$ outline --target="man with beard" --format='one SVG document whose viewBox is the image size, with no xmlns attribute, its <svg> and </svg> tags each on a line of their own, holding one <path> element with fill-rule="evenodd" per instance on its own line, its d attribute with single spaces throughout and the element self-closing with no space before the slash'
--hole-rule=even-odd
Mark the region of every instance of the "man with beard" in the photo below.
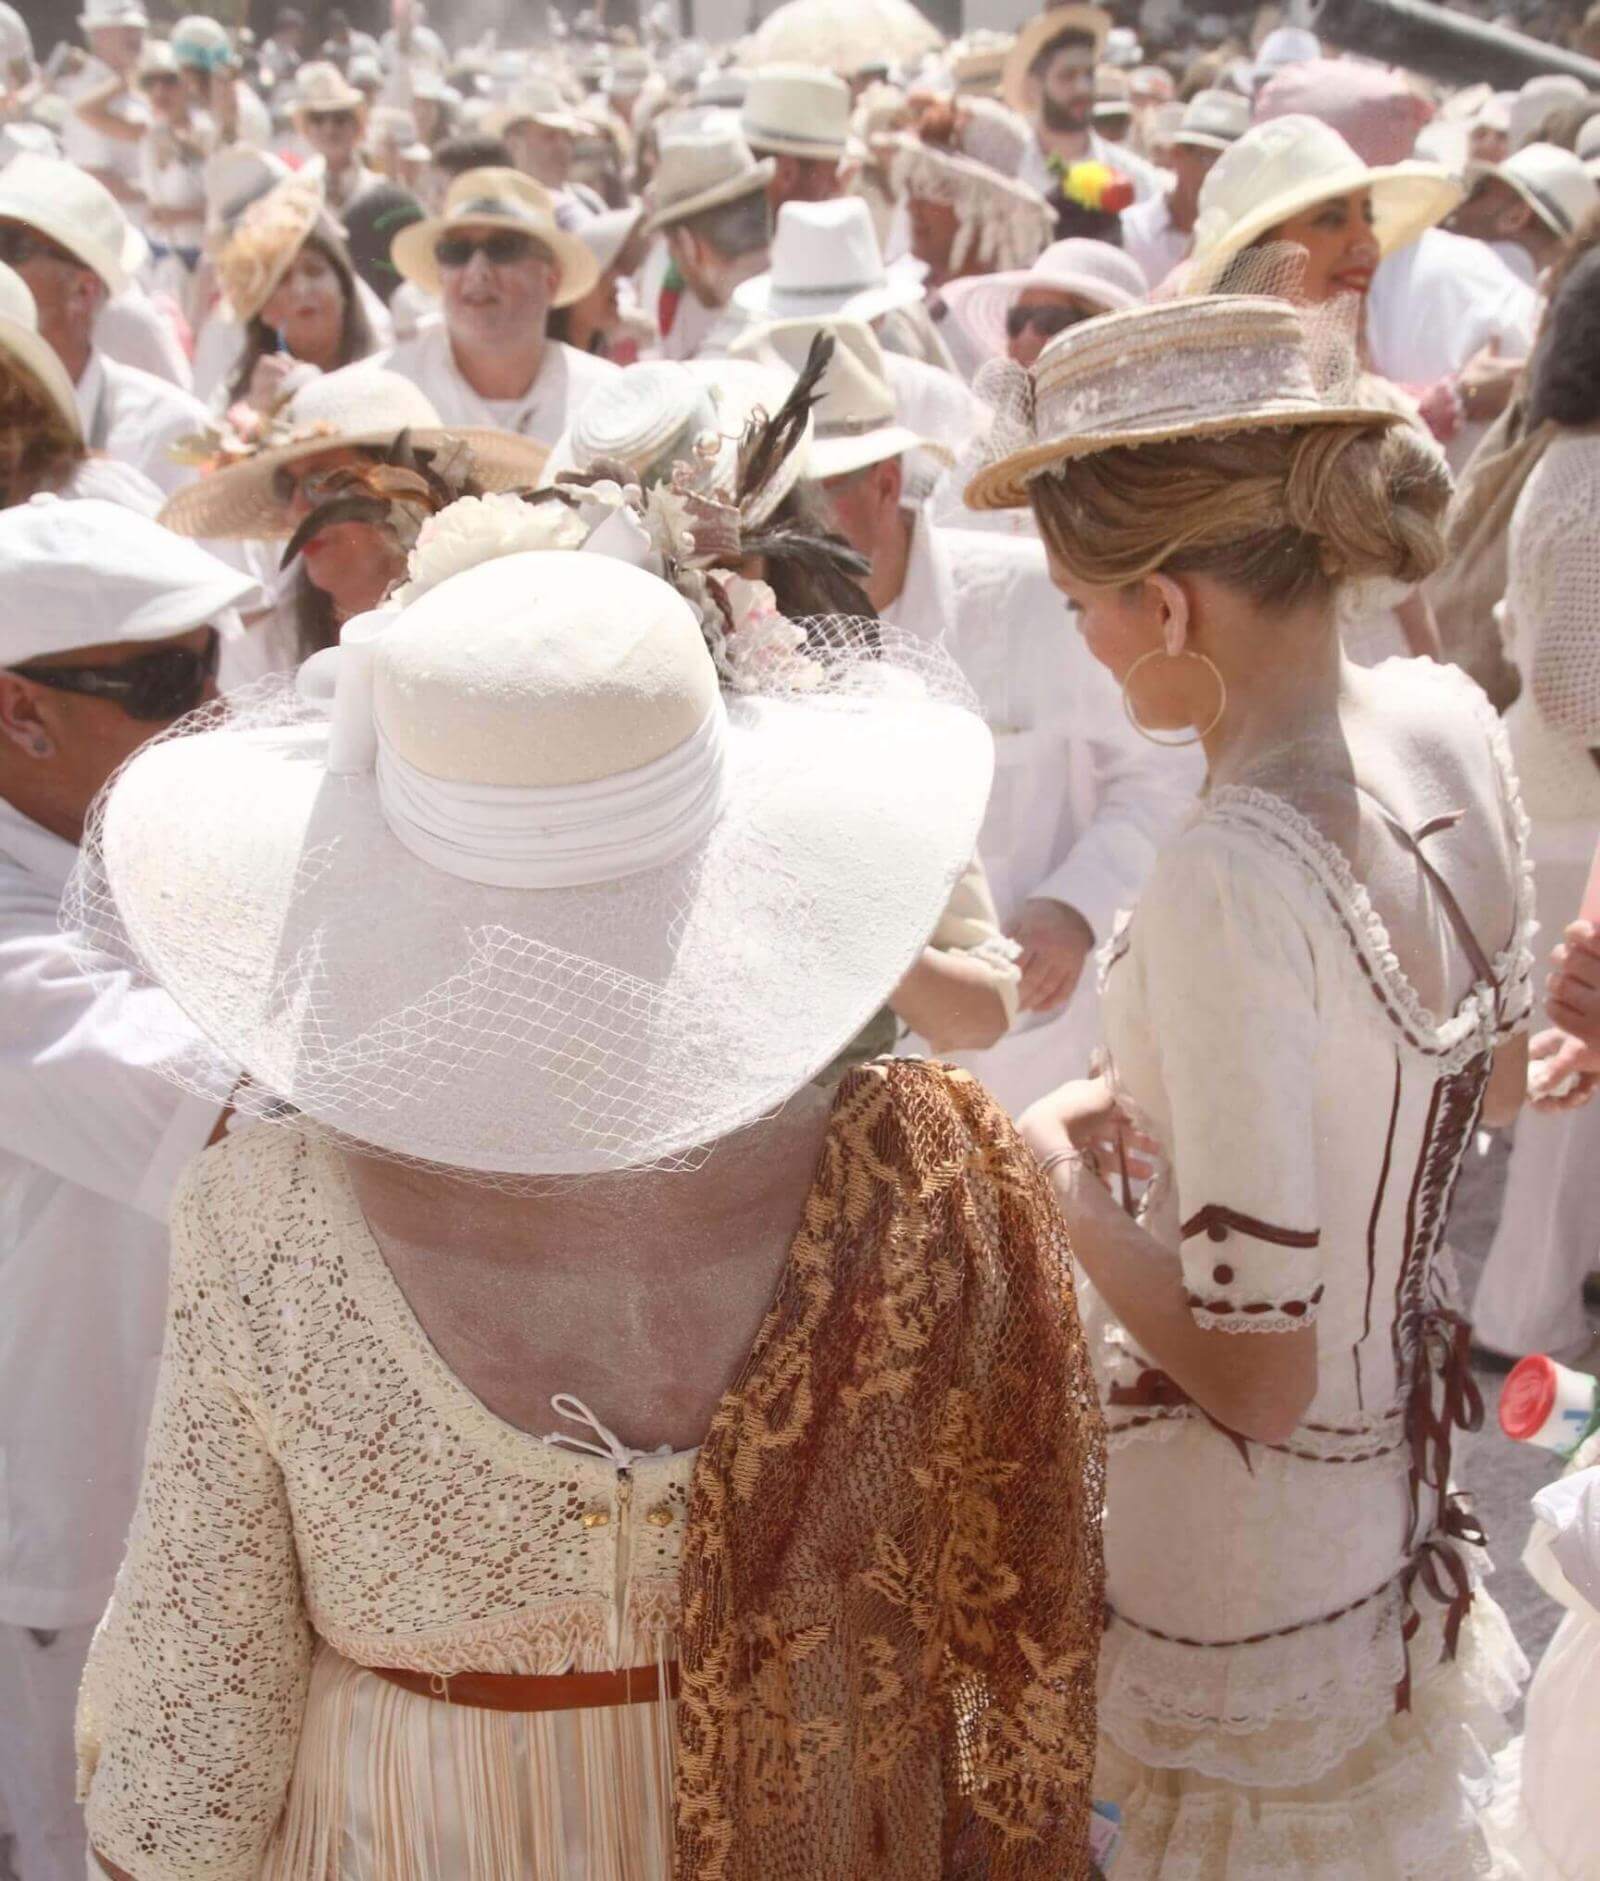
<svg viewBox="0 0 1600 1881">
<path fill-rule="evenodd" d="M 1059 168 L 1095 159 L 1124 174 L 1132 183 L 1137 201 L 1160 193 L 1166 181 L 1159 171 L 1124 145 L 1110 143 L 1094 130 L 1095 70 L 1112 24 L 1110 15 L 1097 6 L 1073 3 L 1051 7 L 1019 32 L 1006 63 L 1001 92 L 1009 105 L 1032 122 L 1035 134 L 1017 178 L 1046 197 L 1057 185 Z"/>
</svg>

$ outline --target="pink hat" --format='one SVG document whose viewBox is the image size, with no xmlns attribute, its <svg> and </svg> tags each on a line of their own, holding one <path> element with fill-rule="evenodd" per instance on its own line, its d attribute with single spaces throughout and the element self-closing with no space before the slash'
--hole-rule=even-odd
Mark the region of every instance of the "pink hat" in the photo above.
<svg viewBox="0 0 1600 1881">
<path fill-rule="evenodd" d="M 1343 60 L 1315 60 L 1285 68 L 1270 80 L 1255 97 L 1254 122 L 1297 114 L 1317 118 L 1337 130 L 1367 165 L 1380 167 L 1403 162 L 1412 156 L 1418 134 L 1433 115 L 1433 107 L 1393 71 Z"/>
<path fill-rule="evenodd" d="M 1069 238 L 1049 245 L 1030 268 L 968 277 L 949 282 L 940 290 L 952 316 L 984 358 L 1004 357 L 1007 349 L 1006 315 L 1024 289 L 1051 290 L 1083 300 L 1096 313 L 1119 311 L 1136 306 L 1146 298 L 1147 284 L 1139 266 L 1123 251 L 1107 243 L 1085 238 Z"/>
</svg>

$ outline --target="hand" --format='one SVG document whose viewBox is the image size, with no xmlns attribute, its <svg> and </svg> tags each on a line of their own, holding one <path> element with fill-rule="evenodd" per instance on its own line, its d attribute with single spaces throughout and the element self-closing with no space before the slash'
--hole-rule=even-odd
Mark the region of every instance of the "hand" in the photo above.
<svg viewBox="0 0 1600 1881">
<path fill-rule="evenodd" d="M 1528 1102 L 1536 1110 L 1547 1113 L 1579 1109 L 1590 1101 L 1600 1083 L 1600 1056 L 1583 1042 L 1554 1027 L 1536 1035 L 1529 1046 Z"/>
<path fill-rule="evenodd" d="M 1600 935 L 1590 923 L 1579 921 L 1567 926 L 1563 942 L 1552 951 L 1552 971 L 1547 986 L 1546 1005 L 1550 1018 L 1567 1034 L 1591 1047 L 1600 1070 Z"/>
<path fill-rule="evenodd" d="M 269 416 L 282 405 L 299 385 L 316 373 L 316 369 L 286 353 L 263 354 L 254 366 L 246 393 L 246 402 L 264 416 Z"/>
<path fill-rule="evenodd" d="M 1011 937 L 1021 945 L 1019 1006 L 1022 1011 L 1048 1012 L 1064 1007 L 1073 995 L 1094 944 L 1094 933 L 1078 911 L 1060 902 L 1043 899 L 1027 900 L 1013 925 Z"/>
<path fill-rule="evenodd" d="M 1499 416 L 1510 402 L 1512 392 L 1526 362 L 1520 359 L 1504 359 L 1499 356 L 1497 339 L 1492 339 L 1463 366 L 1457 380 L 1457 389 L 1466 418 L 1475 422 L 1486 422 Z"/>
<path fill-rule="evenodd" d="M 1113 1175 L 1119 1180 L 1124 1170 L 1131 1181 L 1147 1181 L 1159 1171 L 1162 1153 L 1153 1139 L 1139 1130 L 1104 1076 L 1067 1083 L 1030 1107 L 1021 1117 L 1018 1129 L 1040 1162 L 1069 1151 L 1077 1159 L 1074 1178 L 1081 1172 L 1099 1180 L 1099 1185 L 1109 1192 Z"/>
</svg>

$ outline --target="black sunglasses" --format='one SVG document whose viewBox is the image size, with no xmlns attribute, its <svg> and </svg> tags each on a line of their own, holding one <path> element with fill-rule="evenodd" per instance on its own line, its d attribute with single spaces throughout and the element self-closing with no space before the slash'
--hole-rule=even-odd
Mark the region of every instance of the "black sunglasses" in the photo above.
<svg viewBox="0 0 1600 1881">
<path fill-rule="evenodd" d="M 441 238 L 434 246 L 435 259 L 442 268 L 453 270 L 466 268 L 480 249 L 491 266 L 511 265 L 526 260 L 533 251 L 535 245 L 532 236 L 513 230 L 496 230 L 482 236 L 451 235 Z"/>
<path fill-rule="evenodd" d="M 1006 317 L 1006 331 L 1009 339 L 1016 340 L 1030 327 L 1044 338 L 1048 339 L 1092 316 L 1080 309 L 1061 305 L 1042 304 L 1029 306 L 1014 306 L 1008 310 Z"/>
<path fill-rule="evenodd" d="M 11 669 L 16 675 L 51 689 L 113 699 L 129 717 L 141 721 L 172 721 L 200 705 L 207 685 L 216 677 L 221 653 L 218 632 L 209 628 L 205 648 L 165 647 L 117 665 L 72 667 L 25 664 Z"/>
</svg>

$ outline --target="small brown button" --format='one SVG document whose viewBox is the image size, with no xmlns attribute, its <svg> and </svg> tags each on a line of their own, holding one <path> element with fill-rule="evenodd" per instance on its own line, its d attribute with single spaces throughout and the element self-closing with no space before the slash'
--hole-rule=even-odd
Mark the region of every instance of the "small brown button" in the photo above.
<svg viewBox="0 0 1600 1881">
<path fill-rule="evenodd" d="M 1226 1264 L 1218 1264 L 1213 1271 L 1214 1282 L 1225 1286 L 1234 1280 L 1234 1270 Z"/>
<path fill-rule="evenodd" d="M 666 1504 L 658 1504 L 650 1509 L 647 1514 L 646 1519 L 650 1524 L 659 1528 L 670 1526 L 674 1519 L 672 1510 Z"/>
<path fill-rule="evenodd" d="M 1214 1243 L 1223 1243 L 1228 1237 L 1229 1230 L 1225 1223 L 1220 1220 L 1214 1218 L 1208 1223 L 1206 1231 L 1209 1239 Z"/>
<path fill-rule="evenodd" d="M 609 1525 L 611 1518 L 609 1510 L 602 1506 L 591 1506 L 582 1512 L 581 1518 L 584 1529 L 595 1529 Z"/>
</svg>

